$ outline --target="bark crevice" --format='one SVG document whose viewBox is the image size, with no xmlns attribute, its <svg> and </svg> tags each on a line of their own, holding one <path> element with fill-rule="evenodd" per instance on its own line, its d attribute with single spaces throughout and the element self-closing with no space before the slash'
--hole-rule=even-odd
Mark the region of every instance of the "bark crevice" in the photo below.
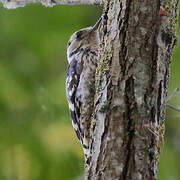
<svg viewBox="0 0 180 180">
<path fill-rule="evenodd" d="M 101 36 L 100 59 L 98 63 L 97 77 L 98 81 L 96 97 L 110 97 L 105 99 L 110 102 L 106 111 L 102 116 L 96 116 L 96 122 L 103 122 L 103 132 L 100 137 L 95 136 L 94 138 L 101 138 L 101 149 L 98 153 L 92 152 L 92 166 L 90 167 L 91 175 L 90 180 L 108 180 L 113 178 L 113 180 L 145 180 L 143 179 L 153 180 L 157 180 L 157 171 L 158 159 L 161 145 L 163 141 L 164 129 L 165 103 L 167 88 L 167 83 L 169 71 L 169 63 L 173 45 L 173 37 L 174 31 L 172 27 L 169 35 L 168 26 L 173 26 L 171 19 L 175 18 L 174 9 L 171 15 L 163 17 L 160 13 L 161 1 L 152 0 L 143 2 L 128 0 L 123 1 L 117 0 L 105 0 L 106 7 L 105 7 L 102 27 L 100 28 Z M 98 104 L 95 108 L 103 105 L 103 98 L 100 98 Z M 101 131 L 101 126 L 95 126 L 96 132 Z M 94 154 L 98 158 L 97 165 L 94 158 Z M 164 29 L 168 34 L 163 33 Z M 95 164 L 96 169 L 92 169 Z M 176 2 L 176 0 L 168 0 Z M 177 6 L 172 7 L 177 8 Z"/>
<path fill-rule="evenodd" d="M 135 134 L 134 119 L 132 118 L 133 110 L 135 107 L 134 101 L 135 102 L 134 92 L 132 88 L 133 86 L 134 88 L 134 82 L 133 77 L 131 77 L 126 81 L 125 92 L 125 102 L 127 107 L 126 112 L 125 119 L 128 120 L 126 127 L 126 132 L 128 132 L 128 134 L 126 134 L 126 139 L 125 137 L 124 142 L 126 142 L 126 158 L 124 166 L 124 171 L 123 169 L 122 177 L 119 179 L 126 179 L 129 177 L 131 166 L 133 165 L 132 160 L 133 162 L 133 157 L 132 155 L 134 151 L 133 139 Z"/>
<path fill-rule="evenodd" d="M 96 72 L 96 93 L 94 102 L 94 113 L 92 119 L 95 124 L 92 128 L 93 135 L 90 164 L 86 173 L 86 179 L 91 180 L 157 180 L 157 169 L 160 150 L 164 137 L 164 126 L 166 99 L 169 75 L 169 66 L 173 48 L 176 41 L 175 30 L 177 11 L 179 0 L 143 0 L 145 1 L 131 0 L 52 0 L 1 0 L 6 8 L 15 8 L 20 7 L 32 2 L 39 2 L 47 6 L 52 6 L 58 4 L 81 4 L 104 5 L 104 13 L 102 17 L 102 24 L 100 28 L 100 38 L 101 42 L 99 52 L 100 55 Z M 161 12 L 162 6 L 165 12 Z"/>
</svg>

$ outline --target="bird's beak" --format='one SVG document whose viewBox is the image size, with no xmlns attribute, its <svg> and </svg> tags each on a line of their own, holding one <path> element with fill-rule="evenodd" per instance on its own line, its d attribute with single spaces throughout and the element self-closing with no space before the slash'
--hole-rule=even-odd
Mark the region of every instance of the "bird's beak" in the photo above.
<svg viewBox="0 0 180 180">
<path fill-rule="evenodd" d="M 102 19 L 102 17 L 100 17 L 100 18 L 92 28 L 92 31 L 96 31 L 99 27 L 101 23 Z"/>
</svg>

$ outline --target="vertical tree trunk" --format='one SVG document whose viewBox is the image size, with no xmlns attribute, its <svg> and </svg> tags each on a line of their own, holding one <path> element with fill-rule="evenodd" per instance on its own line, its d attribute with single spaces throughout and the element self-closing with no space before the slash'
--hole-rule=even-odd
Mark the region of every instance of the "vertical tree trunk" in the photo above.
<svg viewBox="0 0 180 180">
<path fill-rule="evenodd" d="M 96 94 L 93 120 L 96 124 L 92 128 L 94 134 L 92 148 L 92 158 L 86 176 L 88 180 L 155 180 L 157 177 L 157 168 L 160 148 L 163 143 L 165 110 L 169 71 L 170 58 L 175 41 L 175 34 L 176 12 L 179 0 L 83 0 L 1 0 L 6 8 L 17 8 L 31 2 L 40 2 L 47 6 L 52 6 L 58 4 L 102 4 L 104 7 L 104 15 L 101 30 L 101 41 L 100 56 L 96 76 Z"/>
<path fill-rule="evenodd" d="M 157 166 L 161 144 L 163 143 L 165 111 L 170 59 L 173 47 L 175 43 L 175 31 L 176 11 L 179 0 L 168 0 L 164 1 L 154 0 L 105 0 L 103 23 L 101 30 L 101 40 L 100 59 L 97 70 L 96 79 L 96 92 L 94 120 L 96 122 L 92 147 L 92 160 L 87 175 L 87 180 L 155 180 L 157 177 Z"/>
</svg>

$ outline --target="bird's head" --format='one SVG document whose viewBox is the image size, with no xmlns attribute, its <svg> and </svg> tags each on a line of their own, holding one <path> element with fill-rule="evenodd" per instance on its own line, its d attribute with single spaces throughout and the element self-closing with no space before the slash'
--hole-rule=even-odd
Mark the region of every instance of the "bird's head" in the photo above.
<svg viewBox="0 0 180 180">
<path fill-rule="evenodd" d="M 68 42 L 67 47 L 67 54 L 68 56 L 72 53 L 79 50 L 82 46 L 82 48 L 97 46 L 98 40 L 99 40 L 98 33 L 98 28 L 101 22 L 101 17 L 96 24 L 92 27 L 88 27 L 80 30 L 74 33 L 73 34 Z"/>
</svg>

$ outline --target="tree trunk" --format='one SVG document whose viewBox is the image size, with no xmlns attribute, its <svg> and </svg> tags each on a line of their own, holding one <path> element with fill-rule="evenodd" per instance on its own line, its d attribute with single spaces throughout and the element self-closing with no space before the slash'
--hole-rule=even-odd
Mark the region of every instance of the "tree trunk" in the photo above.
<svg viewBox="0 0 180 180">
<path fill-rule="evenodd" d="M 164 137 L 164 125 L 166 101 L 169 72 L 170 59 L 173 47 L 175 43 L 175 34 L 176 12 L 178 5 L 178 0 L 85 0 L 25 0 L 1 0 L 6 8 L 14 8 L 19 7 L 31 2 L 41 2 L 47 6 L 51 6 L 57 4 L 103 4 L 104 8 L 104 14 L 100 31 L 101 39 L 100 56 L 96 76 L 96 92 L 94 112 L 92 120 L 96 123 L 93 129 L 92 157 L 89 168 L 86 174 L 87 180 L 153 180 L 157 179 L 157 168 L 160 150 Z"/>
<path fill-rule="evenodd" d="M 110 1 L 105 1 L 103 24 L 101 28 L 101 40 L 100 59 L 98 65 L 96 77 L 96 93 L 94 119 L 96 123 L 95 127 L 92 148 L 93 146 L 91 164 L 87 174 L 87 180 L 153 180 L 157 179 L 157 168 L 161 144 L 163 144 L 165 111 L 169 71 L 170 58 L 175 41 L 175 30 L 176 12 L 178 0 L 169 0 L 164 4 L 159 4 L 162 2 L 155 0 L 146 0 L 142 1 L 136 0 L 112 0 Z"/>
</svg>

